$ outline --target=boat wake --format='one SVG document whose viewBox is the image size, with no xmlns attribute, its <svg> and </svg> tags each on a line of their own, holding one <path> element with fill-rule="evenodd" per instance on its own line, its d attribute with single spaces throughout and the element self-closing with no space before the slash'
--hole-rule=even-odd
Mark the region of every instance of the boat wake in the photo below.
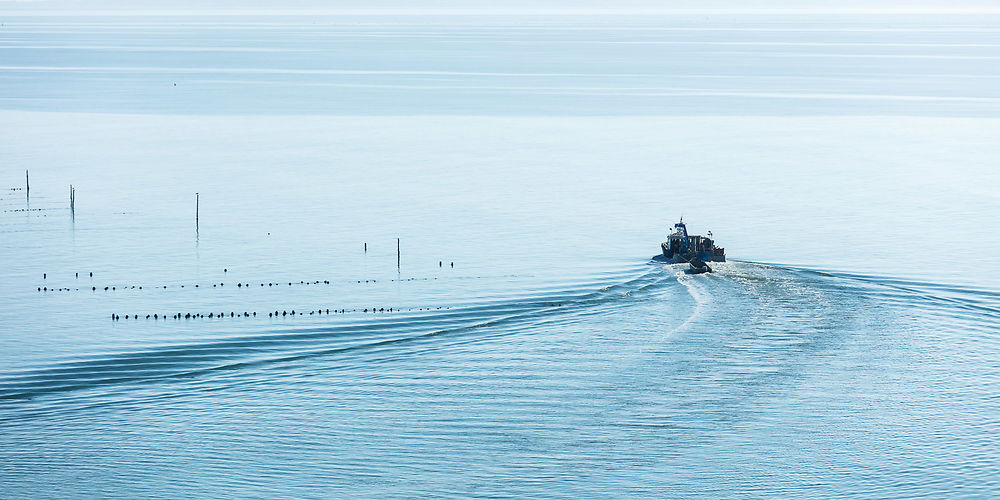
<svg viewBox="0 0 1000 500">
<path fill-rule="evenodd" d="M 1000 293 L 883 277 L 843 274 L 743 262 L 719 263 L 714 274 L 686 275 L 680 267 L 654 263 L 620 271 L 599 280 L 583 280 L 570 286 L 522 291 L 512 297 L 501 297 L 435 310 L 396 313 L 376 317 L 357 315 L 329 316 L 305 326 L 243 325 L 228 337 L 195 339 L 137 350 L 108 350 L 2 376 L 0 380 L 0 401 L 4 401 L 0 421 L 11 419 L 24 412 L 64 411 L 67 407 L 85 407 L 102 400 L 102 395 L 180 381 L 208 386 L 221 375 L 230 380 L 239 373 L 278 370 L 268 376 L 280 376 L 281 367 L 298 366 L 310 359 L 335 357 L 345 367 L 379 360 L 383 361 L 507 336 L 528 335 L 531 331 L 586 322 L 593 318 L 611 318 L 639 307 L 656 307 L 657 326 L 648 330 L 638 351 L 653 352 L 665 349 L 678 337 L 705 337 L 704 358 L 724 358 L 731 369 L 741 363 L 763 372 L 781 372 L 788 352 L 829 348 L 842 341 L 844 333 L 869 330 L 912 308 L 926 314 L 949 314 L 963 318 L 963 324 L 991 334 L 990 341 L 997 342 L 996 320 L 1000 317 Z"/>
<path fill-rule="evenodd" d="M 609 283 L 585 282 L 570 288 L 522 292 L 512 299 L 482 300 L 478 303 L 373 316 L 358 314 L 337 317 L 325 316 L 326 321 L 311 326 L 274 328 L 261 331 L 245 331 L 225 338 L 198 340 L 137 351 L 106 352 L 9 375 L 0 379 L 0 401 L 30 400 L 105 387 L 140 386 L 146 383 L 183 379 L 302 361 L 321 356 L 391 350 L 397 355 L 407 355 L 406 344 L 438 338 L 452 342 L 469 341 L 483 336 L 516 334 L 523 326 L 578 321 L 588 316 L 608 313 L 611 309 L 655 296 L 671 278 L 657 270 L 651 270 L 643 266 L 617 275 L 621 281 Z"/>
</svg>

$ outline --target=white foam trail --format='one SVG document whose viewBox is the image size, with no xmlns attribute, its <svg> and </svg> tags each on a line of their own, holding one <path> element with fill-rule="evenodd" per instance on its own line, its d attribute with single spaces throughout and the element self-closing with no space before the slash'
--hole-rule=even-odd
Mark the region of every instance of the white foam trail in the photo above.
<svg viewBox="0 0 1000 500">
<path fill-rule="evenodd" d="M 689 293 L 695 301 L 695 307 L 691 314 L 682 323 L 665 334 L 661 339 L 665 339 L 679 332 L 686 330 L 694 321 L 702 316 L 706 307 L 711 301 L 711 296 L 704 291 L 701 285 L 696 284 L 696 280 L 682 271 L 678 271 L 677 275 L 677 279 L 680 284 L 684 285 Z"/>
<path fill-rule="evenodd" d="M 645 352 L 655 344 L 657 346 L 662 345 L 666 340 L 687 329 L 697 320 L 702 317 L 707 305 L 711 303 L 711 297 L 700 286 L 696 284 L 694 279 L 683 271 L 683 268 L 672 269 L 665 265 L 664 271 L 674 270 L 678 282 L 686 288 L 688 292 L 695 301 L 695 305 L 691 313 L 683 322 L 661 335 L 651 339 L 647 344 L 640 349 L 640 352 Z"/>
</svg>

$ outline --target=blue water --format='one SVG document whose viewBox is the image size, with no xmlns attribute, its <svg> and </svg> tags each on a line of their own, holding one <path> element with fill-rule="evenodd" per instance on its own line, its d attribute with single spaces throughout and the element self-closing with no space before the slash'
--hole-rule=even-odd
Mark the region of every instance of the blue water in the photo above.
<svg viewBox="0 0 1000 500">
<path fill-rule="evenodd" d="M 1000 491 L 1000 260 L 1000 210 L 999 32 L 991 16 L 727 16 L 561 17 L 10 17 L 0 27 L 0 484 L 4 498 L 81 497 L 493 497 L 993 497 Z M 712 232 L 731 258 L 706 276 L 650 261 L 670 226 L 682 214 L 694 233 Z M 69 211 L 69 184 L 76 188 L 75 211 Z"/>
</svg>

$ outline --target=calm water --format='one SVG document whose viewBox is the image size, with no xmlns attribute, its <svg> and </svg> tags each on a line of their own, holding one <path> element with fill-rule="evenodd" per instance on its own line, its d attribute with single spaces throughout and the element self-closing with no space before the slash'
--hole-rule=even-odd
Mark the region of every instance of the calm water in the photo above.
<svg viewBox="0 0 1000 500">
<path fill-rule="evenodd" d="M 0 484 L 3 497 L 367 497 L 470 496 L 885 497 L 996 496 L 1000 488 L 1000 260 L 1000 173 L 1000 32 L 996 16 L 800 17 L 275 17 L 5 18 L 0 33 Z M 711 230 L 733 260 L 700 277 L 648 260 L 681 214 L 697 234 Z M 76 188 L 76 212 L 68 209 L 69 184 Z"/>
</svg>

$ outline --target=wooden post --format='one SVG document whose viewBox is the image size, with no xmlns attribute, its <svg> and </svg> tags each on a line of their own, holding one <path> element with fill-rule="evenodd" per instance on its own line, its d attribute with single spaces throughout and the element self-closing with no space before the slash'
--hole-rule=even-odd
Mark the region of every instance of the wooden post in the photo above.
<svg viewBox="0 0 1000 500">
<path fill-rule="evenodd" d="M 75 189 L 72 184 L 71 186 L 70 184 L 70 194 L 69 192 L 70 202 L 71 218 L 75 218 Z"/>
<path fill-rule="evenodd" d="M 401 269 L 400 268 L 401 255 L 400 250 L 400 240 L 401 239 L 397 238 L 397 270 Z"/>
<path fill-rule="evenodd" d="M 199 225 L 200 205 L 200 195 L 197 191 L 196 194 L 196 233 L 199 232 Z"/>
<path fill-rule="evenodd" d="M 30 192 L 30 188 L 29 175 L 27 168 L 25 172 L 26 180 L 26 193 L 29 192 Z"/>
<path fill-rule="evenodd" d="M 367 253 L 367 244 L 368 243 L 364 242 L 364 252 Z"/>
</svg>

